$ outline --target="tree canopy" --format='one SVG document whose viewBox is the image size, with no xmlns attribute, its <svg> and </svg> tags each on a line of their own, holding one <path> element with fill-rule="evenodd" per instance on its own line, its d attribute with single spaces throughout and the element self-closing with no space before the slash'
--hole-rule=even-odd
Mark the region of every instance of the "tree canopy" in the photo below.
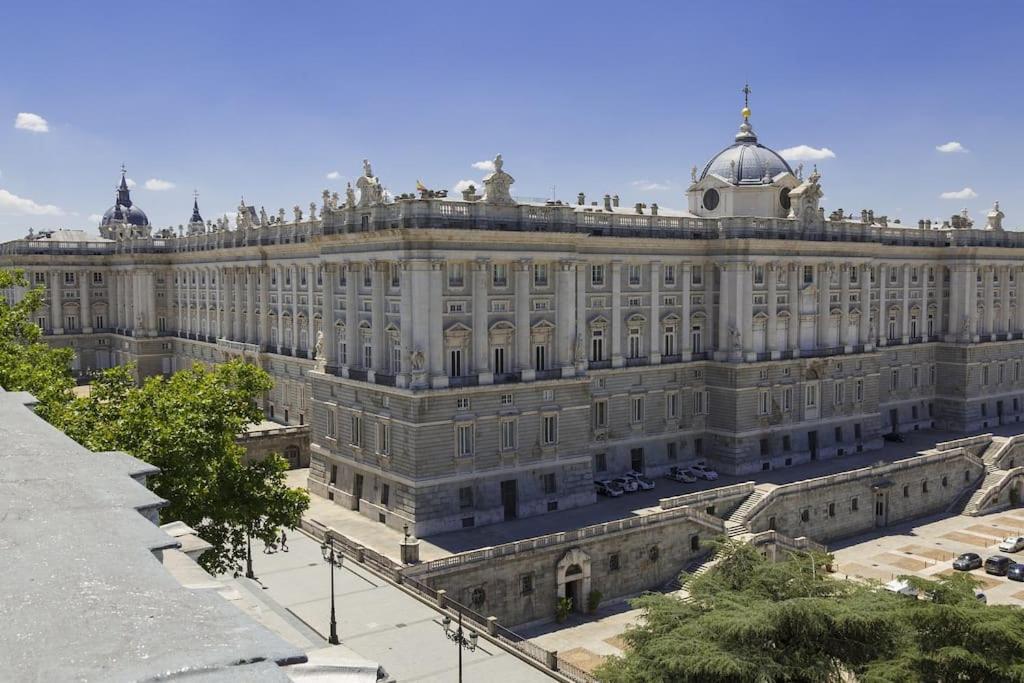
<svg viewBox="0 0 1024 683">
<path fill-rule="evenodd" d="M 12 305 L 5 297 L 0 297 L 0 385 L 9 391 L 28 391 L 39 401 L 36 410 L 44 419 L 52 421 L 71 399 L 71 389 L 76 385 L 69 369 L 74 354 L 71 348 L 56 349 L 41 341 L 42 332 L 32 315 L 43 307 L 45 291 L 42 286 L 30 288 L 22 270 L 0 270 L 0 290 L 26 288 L 25 295 Z"/>
<path fill-rule="evenodd" d="M 769 562 L 753 546 L 728 540 L 721 546 L 721 559 L 708 573 L 683 579 L 692 600 L 685 601 L 673 595 L 647 594 L 634 602 L 643 612 L 642 623 L 623 634 L 628 647 L 624 656 L 611 658 L 598 670 L 599 679 L 610 683 L 839 682 L 851 677 L 860 682 L 991 681 L 1024 681 L 1024 612 L 1013 606 L 986 606 L 975 598 L 975 581 L 968 575 L 907 580 L 920 591 L 921 600 L 889 592 L 877 584 L 838 580 L 823 570 L 832 558 L 821 554 L 795 553 L 783 562 Z"/>
<path fill-rule="evenodd" d="M 242 465 L 243 448 L 235 440 L 246 425 L 263 419 L 258 399 L 273 386 L 266 371 L 238 359 L 208 369 L 198 364 L 167 377 L 153 376 L 135 386 L 130 366 L 120 366 L 95 375 L 90 396 L 73 399 L 57 426 L 91 450 L 123 450 L 160 468 L 160 473 L 152 479 L 152 490 L 169 502 L 161 512 L 162 520 L 182 520 L 215 547 L 200 557 L 200 563 L 210 571 L 239 573 L 245 558 L 247 540 L 251 535 L 273 546 L 282 527 L 295 528 L 308 505 L 308 493 L 287 487 L 285 472 L 288 464 L 276 454 L 258 462 Z"/>
</svg>

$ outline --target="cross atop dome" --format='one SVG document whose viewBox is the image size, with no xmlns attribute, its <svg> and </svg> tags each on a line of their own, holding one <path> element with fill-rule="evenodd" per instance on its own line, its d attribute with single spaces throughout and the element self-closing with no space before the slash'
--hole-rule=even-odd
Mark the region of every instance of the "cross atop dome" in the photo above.
<svg viewBox="0 0 1024 683">
<path fill-rule="evenodd" d="M 751 111 L 749 107 L 749 96 L 752 91 L 749 85 L 749 83 L 745 83 L 744 87 L 741 91 L 744 95 L 744 107 L 741 112 L 742 115 L 745 121 L 749 121 Z"/>
</svg>

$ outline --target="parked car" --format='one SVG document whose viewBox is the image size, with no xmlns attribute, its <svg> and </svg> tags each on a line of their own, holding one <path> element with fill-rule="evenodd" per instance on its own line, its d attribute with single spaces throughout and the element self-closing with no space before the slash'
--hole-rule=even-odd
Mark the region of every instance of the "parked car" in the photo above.
<svg viewBox="0 0 1024 683">
<path fill-rule="evenodd" d="M 690 468 L 697 477 L 707 480 L 714 480 L 718 478 L 718 473 L 714 470 L 709 468 L 705 465 L 700 463 L 694 465 Z"/>
<path fill-rule="evenodd" d="M 987 597 L 985 593 L 978 591 L 980 592 L 976 592 L 976 596 L 975 596 L 978 601 L 983 604 L 987 604 Z"/>
<path fill-rule="evenodd" d="M 666 476 L 669 479 L 684 483 L 692 483 L 696 481 L 696 477 L 690 469 L 685 467 L 672 466 Z"/>
<path fill-rule="evenodd" d="M 1006 575 L 1012 562 L 1008 557 L 1000 555 L 995 555 L 986 559 L 984 566 L 985 572 L 992 575 L 1002 576 Z"/>
<path fill-rule="evenodd" d="M 1013 563 L 1009 568 L 1006 575 L 1008 579 L 1015 581 L 1024 582 L 1024 564 L 1020 563 Z"/>
<path fill-rule="evenodd" d="M 1024 549 L 1024 536 L 1011 536 L 1006 538 L 999 544 L 998 549 L 1003 552 L 1014 553 Z"/>
<path fill-rule="evenodd" d="M 632 471 L 626 474 L 625 476 L 634 480 L 637 484 L 640 490 L 653 490 L 655 487 L 655 482 L 638 472 Z"/>
<path fill-rule="evenodd" d="M 900 443 L 905 442 L 905 437 L 901 434 L 897 432 L 891 432 L 883 435 L 883 440 L 891 442 L 896 442 Z"/>
<path fill-rule="evenodd" d="M 625 492 L 629 493 L 638 491 L 640 487 L 638 483 L 634 478 L 627 476 L 621 476 L 611 480 L 620 486 Z"/>
<path fill-rule="evenodd" d="M 957 557 L 953 562 L 953 569 L 961 571 L 968 571 L 982 567 L 982 558 L 976 553 L 964 553 Z"/>
<path fill-rule="evenodd" d="M 612 497 L 617 497 L 624 494 L 624 489 L 616 483 L 610 480 L 595 480 L 594 485 L 597 494 Z"/>
</svg>

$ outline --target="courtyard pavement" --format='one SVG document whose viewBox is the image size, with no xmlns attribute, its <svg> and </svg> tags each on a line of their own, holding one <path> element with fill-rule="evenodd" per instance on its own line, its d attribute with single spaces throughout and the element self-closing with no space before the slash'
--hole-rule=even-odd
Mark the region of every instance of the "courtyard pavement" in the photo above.
<svg viewBox="0 0 1024 683">
<path fill-rule="evenodd" d="M 341 651 L 358 658 L 379 663 L 395 681 L 422 683 L 450 683 L 457 680 L 457 648 L 444 634 L 439 612 L 384 580 L 346 560 L 344 566 L 335 570 L 336 617 Z M 289 552 L 264 553 L 262 546 L 253 546 L 253 562 L 256 579 L 221 577 L 225 592 L 243 609 L 272 629 L 309 652 L 327 647 L 330 606 L 330 583 L 329 567 L 322 558 L 319 543 L 296 531 L 288 540 Z M 546 674 L 482 638 L 475 652 L 463 651 L 464 680 L 509 683 L 551 681 Z"/>
</svg>

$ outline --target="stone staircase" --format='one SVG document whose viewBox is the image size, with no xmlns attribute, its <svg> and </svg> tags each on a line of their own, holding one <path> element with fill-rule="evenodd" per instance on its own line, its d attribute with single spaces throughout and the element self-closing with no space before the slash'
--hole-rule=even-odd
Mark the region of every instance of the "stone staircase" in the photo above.
<svg viewBox="0 0 1024 683">
<path fill-rule="evenodd" d="M 979 486 L 973 493 L 964 507 L 961 514 L 972 516 L 979 514 L 981 504 L 992 488 L 1000 484 L 1004 478 L 1009 473 L 1006 470 L 994 469 L 994 465 L 986 464 L 986 473 L 984 478 Z"/>
<path fill-rule="evenodd" d="M 767 495 L 768 491 L 756 486 L 755 490 L 742 502 L 738 508 L 725 518 L 725 528 L 727 536 L 731 538 L 735 538 L 749 531 L 747 523 L 751 510 Z"/>
</svg>

